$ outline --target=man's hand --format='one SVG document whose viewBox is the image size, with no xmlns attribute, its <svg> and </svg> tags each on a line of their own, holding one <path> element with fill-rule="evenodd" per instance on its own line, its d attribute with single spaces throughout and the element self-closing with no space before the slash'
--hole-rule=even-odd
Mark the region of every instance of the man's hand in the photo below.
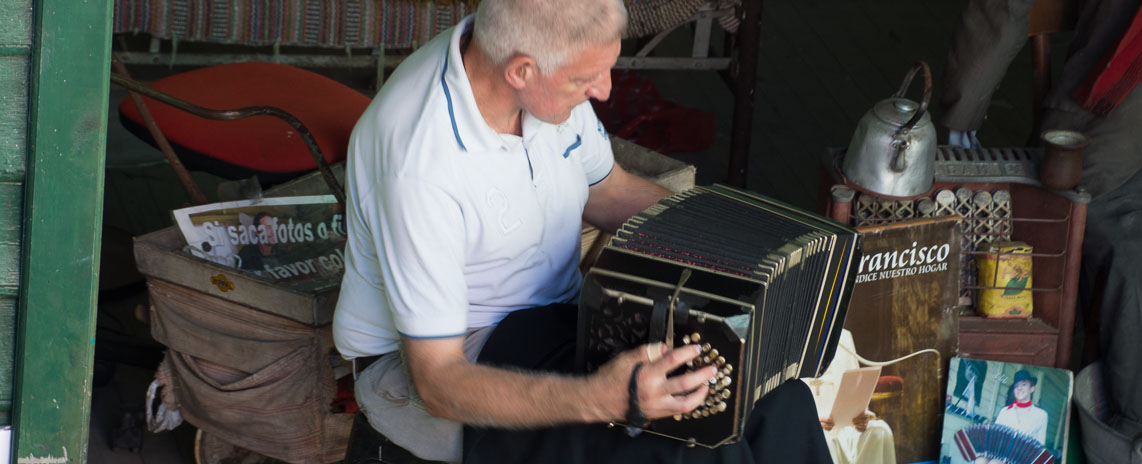
<svg viewBox="0 0 1142 464">
<path fill-rule="evenodd" d="M 858 432 L 862 432 L 866 431 L 870 420 L 877 418 L 874 414 L 869 411 L 864 412 L 853 418 L 852 423 L 853 426 Z M 834 420 L 830 417 L 823 418 L 819 418 L 820 424 L 825 431 L 831 431 L 835 425 Z"/>
<path fill-rule="evenodd" d="M 638 375 L 638 403 L 643 414 L 650 420 L 691 412 L 704 402 L 709 389 L 709 380 L 718 373 L 715 367 L 711 366 L 671 377 L 668 374 L 701 354 L 700 346 L 690 345 L 670 350 L 662 343 L 641 346 L 620 354 L 605 365 L 591 378 L 593 382 L 604 383 L 606 390 L 613 392 L 607 410 L 622 411 L 620 416 L 609 420 L 624 420 L 629 400 L 628 389 L 631 373 L 637 363 L 644 364 Z"/>
<path fill-rule="evenodd" d="M 820 423 L 822 427 L 825 431 L 831 431 L 835 424 L 831 417 L 827 417 L 823 418 L 819 418 Z"/>
<path fill-rule="evenodd" d="M 663 344 L 644 345 L 619 355 L 590 377 L 523 372 L 470 363 L 463 355 L 463 337 L 438 339 L 403 339 L 411 376 L 429 414 L 459 422 L 478 425 L 506 427 L 534 427 L 576 422 L 594 423 L 625 420 L 629 409 L 629 385 L 631 373 L 636 364 L 643 363 L 638 378 L 638 397 L 641 411 L 650 420 L 693 411 L 704 399 L 708 390 L 706 382 L 717 374 L 714 366 L 669 378 L 667 374 L 700 354 L 698 346 L 688 346 L 668 351 Z"/>
<path fill-rule="evenodd" d="M 852 422 L 855 429 L 859 432 L 864 432 L 867 428 L 870 420 L 875 417 L 866 412 L 854 417 Z"/>
<path fill-rule="evenodd" d="M 982 147 L 976 135 L 976 131 L 964 131 L 950 130 L 949 133 L 948 145 L 971 149 Z"/>
</svg>

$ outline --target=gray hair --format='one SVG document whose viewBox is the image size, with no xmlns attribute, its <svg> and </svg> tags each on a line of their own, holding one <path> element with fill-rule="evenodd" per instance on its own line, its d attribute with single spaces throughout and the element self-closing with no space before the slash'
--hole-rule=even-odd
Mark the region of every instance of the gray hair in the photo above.
<svg viewBox="0 0 1142 464">
<path fill-rule="evenodd" d="M 541 72 L 548 75 L 564 65 L 581 50 L 591 45 L 604 45 L 622 37 L 627 27 L 627 12 L 622 0 L 483 0 L 477 9 L 473 32 L 477 45 L 495 64 L 503 64 L 516 55 L 523 54 L 535 59 Z"/>
</svg>

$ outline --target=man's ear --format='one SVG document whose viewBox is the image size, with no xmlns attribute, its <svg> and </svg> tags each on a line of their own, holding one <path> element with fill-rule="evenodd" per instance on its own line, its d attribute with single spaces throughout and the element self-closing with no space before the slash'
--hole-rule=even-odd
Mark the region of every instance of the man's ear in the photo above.
<svg viewBox="0 0 1142 464">
<path fill-rule="evenodd" d="M 508 60 L 505 66 L 504 72 L 506 82 L 515 89 L 519 90 L 525 87 L 531 80 L 539 74 L 539 70 L 535 59 L 529 56 L 523 55 L 518 55 Z"/>
</svg>

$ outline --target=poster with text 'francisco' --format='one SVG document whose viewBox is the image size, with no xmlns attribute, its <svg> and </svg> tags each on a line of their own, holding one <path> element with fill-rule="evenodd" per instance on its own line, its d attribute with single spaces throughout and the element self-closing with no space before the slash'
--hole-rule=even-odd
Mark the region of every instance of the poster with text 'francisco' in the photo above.
<svg viewBox="0 0 1142 464">
<path fill-rule="evenodd" d="M 845 325 L 852 333 L 856 352 L 866 359 L 877 361 L 895 360 L 918 352 L 924 353 L 884 366 L 881 381 L 869 407 L 892 431 L 897 461 L 906 463 L 935 460 L 938 455 L 942 407 L 940 399 L 945 385 L 944 368 L 948 359 L 955 355 L 958 326 L 956 307 L 959 301 L 960 249 L 962 235 L 959 216 L 907 220 L 891 224 L 861 227 L 863 254 L 857 266 L 857 273 Z"/>
<path fill-rule="evenodd" d="M 344 268 L 344 246 L 346 239 L 346 228 L 342 211 L 332 195 L 283 197 L 225 202 L 184 208 L 173 211 L 175 221 L 187 242 L 187 251 L 193 255 L 219 264 L 236 268 L 279 282 L 294 284 L 306 282 L 322 282 L 340 278 Z"/>
</svg>

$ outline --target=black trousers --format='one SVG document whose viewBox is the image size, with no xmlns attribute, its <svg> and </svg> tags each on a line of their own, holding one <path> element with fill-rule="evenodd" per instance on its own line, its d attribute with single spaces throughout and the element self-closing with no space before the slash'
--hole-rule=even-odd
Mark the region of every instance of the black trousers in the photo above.
<svg viewBox="0 0 1142 464">
<path fill-rule="evenodd" d="M 792 379 L 761 399 L 748 419 L 743 439 L 738 443 L 711 449 L 696 447 L 690 448 L 680 441 L 645 433 L 632 438 L 620 427 L 611 428 L 603 424 L 570 425 L 530 430 L 508 430 L 465 426 L 463 452 L 465 463 L 642 463 L 811 463 L 832 464 L 809 388 L 802 382 Z M 479 363 L 506 367 L 517 367 L 531 370 L 574 373 L 577 306 L 563 304 L 517 311 L 505 318 L 493 332 L 479 356 Z"/>
<path fill-rule="evenodd" d="M 1142 345 L 1139 341 L 1139 335 L 1142 331 L 1142 279 L 1139 275 L 1139 264 L 1142 260 L 1142 172 L 1138 172 L 1126 184 L 1089 203 L 1082 259 L 1086 278 L 1085 282 L 1089 300 L 1086 304 L 1087 324 L 1098 328 L 1099 356 L 1102 360 L 1104 378 L 1112 415 L 1110 425 L 1126 436 L 1131 437 L 1142 433 L 1142 369 L 1137 368 L 1142 362 Z"/>
</svg>

